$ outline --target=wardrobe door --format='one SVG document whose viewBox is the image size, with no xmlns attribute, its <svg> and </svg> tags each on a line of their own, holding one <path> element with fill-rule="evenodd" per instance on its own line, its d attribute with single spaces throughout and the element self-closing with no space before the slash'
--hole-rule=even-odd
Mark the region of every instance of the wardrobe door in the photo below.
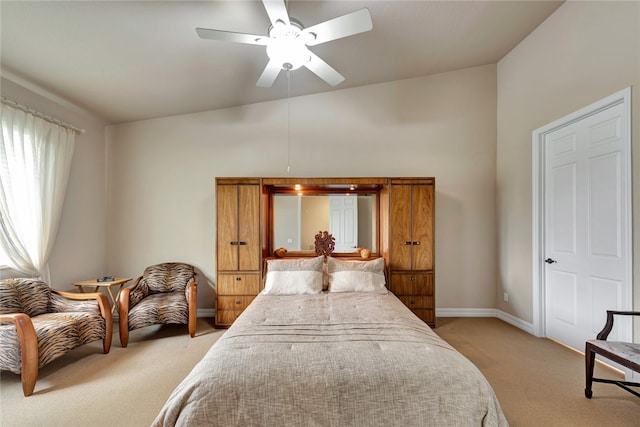
<svg viewBox="0 0 640 427">
<path fill-rule="evenodd" d="M 260 218 L 260 189 L 259 185 L 240 185 L 238 191 L 238 269 L 242 271 L 247 271 L 260 270 L 261 266 Z"/>
<path fill-rule="evenodd" d="M 238 241 L 238 189 L 236 185 L 218 185 L 216 194 L 217 198 L 217 266 L 218 271 L 233 271 L 238 269 L 238 246 L 234 243 Z"/>
<path fill-rule="evenodd" d="M 390 227 L 391 233 L 390 270 L 412 270 L 412 213 L 411 198 L 412 186 L 398 184 L 392 186 L 390 194 L 390 216 L 391 222 Z"/>
<path fill-rule="evenodd" d="M 432 270 L 433 266 L 433 185 L 413 185 L 411 193 L 412 215 L 412 243 L 411 247 L 412 253 L 412 262 L 411 269 L 416 270 L 427 271 Z"/>
</svg>

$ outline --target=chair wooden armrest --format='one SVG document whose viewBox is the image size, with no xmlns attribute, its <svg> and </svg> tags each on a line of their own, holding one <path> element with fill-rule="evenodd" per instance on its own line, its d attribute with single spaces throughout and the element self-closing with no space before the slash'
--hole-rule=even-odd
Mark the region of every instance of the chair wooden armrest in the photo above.
<svg viewBox="0 0 640 427">
<path fill-rule="evenodd" d="M 113 328 L 113 317 L 110 304 L 106 295 L 99 292 L 89 293 L 78 293 L 61 291 L 52 289 L 52 292 L 62 297 L 72 300 L 96 300 L 100 311 L 101 317 L 105 318 L 105 329 L 106 327 L 105 337 L 103 341 L 103 350 L 104 354 L 109 353 L 112 340 Z"/>
<path fill-rule="evenodd" d="M 122 347 L 127 347 L 129 334 L 128 323 L 128 317 L 129 311 L 132 307 L 130 303 L 130 295 L 132 291 L 136 290 L 143 276 L 137 277 L 133 285 L 121 288 L 118 297 L 118 316 L 119 336 Z"/>
<path fill-rule="evenodd" d="M 34 327 L 30 317 L 23 313 L 14 313 L 10 314 L 0 314 L 0 322 L 8 322 L 14 324 L 16 329 L 20 345 L 21 353 L 21 379 L 24 396 L 29 396 L 33 394 L 38 374 L 39 365 L 38 354 L 38 343 Z"/>
<path fill-rule="evenodd" d="M 606 340 L 613 327 L 614 321 L 614 315 L 623 315 L 640 316 L 640 311 L 623 311 L 607 310 L 607 316 L 606 323 L 603 329 L 597 335 L 597 340 Z"/>
<path fill-rule="evenodd" d="M 130 293 L 132 289 L 136 286 L 140 278 L 138 278 L 135 284 L 131 287 L 126 287 L 121 289 L 119 295 L 118 299 L 119 327 L 119 335 L 122 348 L 123 347 L 127 347 L 128 343 L 129 330 L 128 329 L 128 315 L 130 307 Z"/>
</svg>

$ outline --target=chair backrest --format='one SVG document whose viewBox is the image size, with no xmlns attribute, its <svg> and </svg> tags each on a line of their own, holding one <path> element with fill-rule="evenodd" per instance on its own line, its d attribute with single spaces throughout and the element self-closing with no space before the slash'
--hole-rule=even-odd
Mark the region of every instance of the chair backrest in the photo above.
<svg viewBox="0 0 640 427">
<path fill-rule="evenodd" d="M 0 281 L 0 314 L 19 313 L 24 313 L 31 317 L 46 313 L 48 309 L 49 302 L 51 298 L 51 289 L 46 283 L 36 279 L 20 278 L 13 278 Z"/>
<path fill-rule="evenodd" d="M 159 264 L 147 267 L 144 272 L 142 280 L 148 288 L 150 293 L 158 293 L 184 291 L 190 280 L 195 277 L 195 270 L 193 266 L 185 263 L 172 263 Z"/>
</svg>

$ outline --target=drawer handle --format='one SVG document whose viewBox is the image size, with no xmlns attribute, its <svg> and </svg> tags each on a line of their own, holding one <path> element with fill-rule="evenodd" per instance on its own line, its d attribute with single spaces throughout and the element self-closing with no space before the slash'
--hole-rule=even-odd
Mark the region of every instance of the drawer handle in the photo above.
<svg viewBox="0 0 640 427">
<path fill-rule="evenodd" d="M 240 281 L 243 279 L 240 277 L 236 277 L 235 279 L 236 281 Z"/>
<path fill-rule="evenodd" d="M 235 304 L 240 305 L 241 303 L 241 301 L 237 300 L 236 299 Z"/>
<path fill-rule="evenodd" d="M 410 281 L 415 281 L 415 276 L 411 276 L 410 279 Z"/>
<path fill-rule="evenodd" d="M 415 304 L 415 302 L 412 298 L 409 302 L 411 305 Z"/>
<path fill-rule="evenodd" d="M 242 245 L 246 245 L 249 244 L 245 241 L 231 241 L 230 244 L 234 246 Z"/>
</svg>

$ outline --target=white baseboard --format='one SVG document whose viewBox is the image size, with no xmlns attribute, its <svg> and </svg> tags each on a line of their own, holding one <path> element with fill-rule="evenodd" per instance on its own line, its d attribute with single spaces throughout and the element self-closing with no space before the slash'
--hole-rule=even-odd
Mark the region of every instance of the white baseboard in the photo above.
<svg viewBox="0 0 640 427">
<path fill-rule="evenodd" d="M 215 309 L 197 309 L 197 317 L 200 318 L 211 318 L 215 317 Z"/>
<path fill-rule="evenodd" d="M 496 309 L 467 308 L 436 308 L 436 317 L 497 317 L 496 313 Z"/>
<path fill-rule="evenodd" d="M 504 312 L 500 310 L 496 310 L 497 312 L 497 317 L 502 320 L 532 335 L 535 335 L 534 330 L 533 324 L 522 320 L 510 314 Z"/>
<path fill-rule="evenodd" d="M 469 308 L 436 308 L 436 317 L 495 317 L 520 329 L 530 334 L 534 335 L 533 330 L 534 332 L 533 324 L 524 321 L 514 316 L 497 309 Z"/>
</svg>

